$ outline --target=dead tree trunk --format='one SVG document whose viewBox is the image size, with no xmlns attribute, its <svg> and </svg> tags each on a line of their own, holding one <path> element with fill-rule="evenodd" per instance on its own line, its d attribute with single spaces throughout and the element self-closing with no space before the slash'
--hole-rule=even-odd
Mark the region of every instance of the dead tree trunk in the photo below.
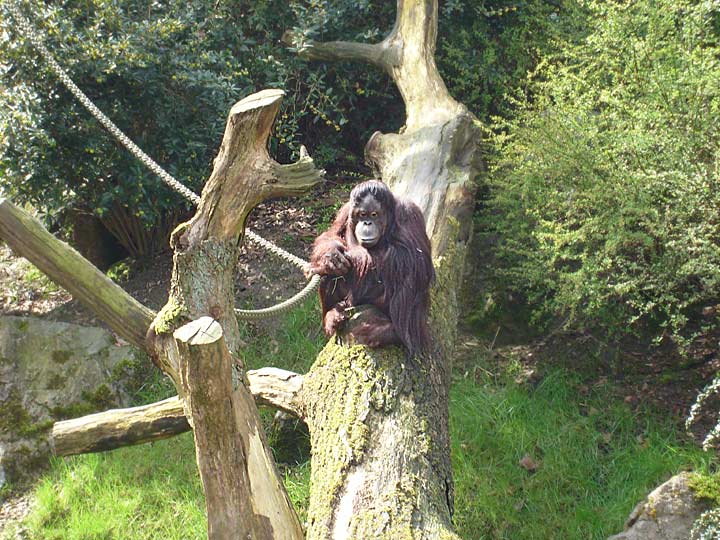
<svg viewBox="0 0 720 540">
<path fill-rule="evenodd" d="M 265 539 L 302 539 L 302 529 L 288 498 L 266 442 L 257 409 L 254 405 L 241 355 L 241 343 L 234 308 L 233 274 L 237 263 L 237 246 L 243 235 L 244 225 L 250 210 L 265 198 L 296 193 L 320 180 L 308 157 L 293 165 L 281 166 L 267 156 L 267 140 L 284 92 L 268 89 L 238 102 L 231 110 L 221 148 L 211 176 L 204 188 L 198 211 L 192 220 L 176 229 L 171 238 L 174 265 L 168 304 L 157 314 L 148 339 L 156 363 L 173 379 L 193 428 L 198 465 L 206 496 L 210 539 L 250 538 Z"/>
<path fill-rule="evenodd" d="M 297 414 L 302 412 L 299 398 L 302 376 L 268 368 L 247 375 L 242 361 L 238 325 L 234 312 L 233 275 L 245 222 L 251 209 L 265 198 L 302 193 L 320 180 L 321 172 L 314 169 L 311 158 L 304 156 L 296 163 L 282 166 L 268 157 L 267 140 L 284 92 L 270 89 L 251 96 L 233 106 L 213 172 L 205 187 L 199 210 L 193 219 L 175 230 L 170 241 L 175 251 L 169 302 L 156 316 L 120 289 L 74 250 L 48 233 L 38 222 L 7 201 L 0 199 L 0 234 L 18 255 L 26 256 L 58 284 L 67 288 L 122 336 L 149 351 L 155 361 L 175 382 L 185 415 L 194 432 L 198 465 L 206 494 L 210 539 L 252 538 L 260 540 L 302 538 L 302 529 L 285 491 L 265 439 L 253 398 Z M 56 425 L 53 431 L 56 452 L 66 454 L 107 449 L 122 444 L 136 444 L 172 434 L 185 428 L 172 401 L 132 410 L 114 411 Z"/>
<path fill-rule="evenodd" d="M 396 83 L 406 104 L 407 121 L 399 134 L 375 134 L 366 146 L 366 161 L 398 196 L 410 198 L 423 209 L 432 245 L 438 280 L 433 292 L 432 324 L 436 347 L 429 360 L 407 362 L 399 349 L 374 350 L 359 346 L 347 347 L 332 339 L 304 379 L 302 396 L 313 449 L 307 539 L 422 538 L 451 538 L 452 488 L 448 427 L 448 391 L 450 380 L 450 356 L 455 339 L 458 314 L 457 294 L 469 238 L 475 179 L 481 170 L 480 127 L 474 116 L 450 96 L 435 66 L 434 55 L 437 30 L 437 0 L 398 0 L 396 26 L 383 42 L 372 45 L 342 42 L 311 43 L 300 53 L 309 60 L 362 60 L 384 69 Z"/>
</svg>

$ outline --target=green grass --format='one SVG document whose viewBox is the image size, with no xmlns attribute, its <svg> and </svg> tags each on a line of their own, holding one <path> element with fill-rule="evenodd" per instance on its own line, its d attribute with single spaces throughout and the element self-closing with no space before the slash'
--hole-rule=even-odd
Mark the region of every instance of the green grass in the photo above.
<svg viewBox="0 0 720 540">
<path fill-rule="evenodd" d="M 581 396 L 573 376 L 565 372 L 557 371 L 547 375 L 535 390 L 509 382 L 459 380 L 455 382 L 451 395 L 451 421 L 453 460 L 456 485 L 455 524 L 462 537 L 468 539 L 543 540 L 553 538 L 572 540 L 600 540 L 620 531 L 632 508 L 654 487 L 674 473 L 690 468 L 706 469 L 711 457 L 677 436 L 672 427 L 650 416 L 639 416 L 620 400 L 611 396 L 609 388 L 595 388 L 586 396 Z M 539 466 L 533 474 L 518 463 L 526 454 Z"/>
<path fill-rule="evenodd" d="M 313 295 L 299 306 L 283 315 L 279 320 L 271 319 L 241 326 L 241 337 L 245 343 L 242 349 L 243 359 L 248 369 L 255 369 L 265 366 L 272 366 L 302 373 L 307 371 L 326 341 L 321 329 L 320 316 L 320 309 L 317 298 Z"/>
<path fill-rule="evenodd" d="M 576 378 L 563 370 L 547 374 L 535 388 L 514 383 L 511 376 L 456 379 L 451 394 L 451 424 L 456 491 L 455 525 L 465 540 L 545 540 L 556 537 L 565 540 L 601 540 L 618 531 L 635 504 L 654 486 L 679 470 L 690 468 L 708 469 L 709 457 L 677 436 L 672 428 L 651 415 L 639 415 L 613 396 L 609 387 L 596 387 L 582 396 Z M 37 505 L 25 523 L 29 540 L 190 540 L 206 538 L 204 499 L 196 467 L 191 434 L 168 440 L 111 452 L 55 461 L 36 491 Z M 304 372 L 324 341 L 318 333 L 317 306 L 310 302 L 284 318 L 278 327 L 259 325 L 244 329 L 246 363 L 252 368 L 270 364 Z M 309 464 L 305 460 L 296 466 L 280 466 L 291 498 L 304 521 L 309 494 Z M 539 465 L 533 474 L 518 463 L 527 454 Z M 264 414 L 264 419 L 269 425 L 273 414 Z"/>
</svg>

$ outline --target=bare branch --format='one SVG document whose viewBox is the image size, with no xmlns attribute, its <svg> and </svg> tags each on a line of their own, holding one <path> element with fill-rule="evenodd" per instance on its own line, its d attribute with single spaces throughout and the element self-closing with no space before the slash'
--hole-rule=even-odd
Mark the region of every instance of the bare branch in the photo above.
<svg viewBox="0 0 720 540">
<path fill-rule="evenodd" d="M 369 44 L 343 41 L 321 42 L 312 41 L 304 44 L 298 48 L 298 55 L 302 58 L 313 61 L 358 61 L 368 63 L 388 71 L 400 63 L 401 49 L 396 45 L 389 45 L 387 40 L 377 44 Z M 293 44 L 294 34 L 288 30 L 283 37 L 283 41 L 287 44 Z"/>
<path fill-rule="evenodd" d="M 175 396 L 159 402 L 138 407 L 111 410 L 74 419 L 54 423 L 51 434 L 51 443 L 55 455 L 61 456 L 105 451 L 120 447 L 145 443 L 177 435 L 191 429 L 184 414 L 182 402 Z"/>
<path fill-rule="evenodd" d="M 67 290 L 101 319 L 108 324 L 113 331 L 134 345 L 144 349 L 146 333 L 155 315 L 153 311 L 144 306 L 106 276 L 75 250 L 49 233 L 39 221 L 6 199 L 0 199 L 0 237 L 7 242 L 15 254 L 27 258 L 53 281 Z"/>
<path fill-rule="evenodd" d="M 177 395 L 159 402 L 131 408 L 115 409 L 74 419 L 57 422 L 53 426 L 51 434 L 51 443 L 55 455 L 61 456 L 106 451 L 121 447 L 141 444 L 178 435 L 191 429 L 185 415 L 182 402 Z M 302 418 L 302 405 L 299 393 L 302 387 L 303 375 L 276 368 L 269 367 L 248 371 L 249 389 L 257 404 L 276 408 Z"/>
<path fill-rule="evenodd" d="M 277 408 L 303 419 L 303 409 L 300 394 L 303 382 L 303 376 L 296 373 L 276 368 L 267 367 L 262 369 L 248 371 L 249 389 L 258 405 L 264 405 Z"/>
</svg>

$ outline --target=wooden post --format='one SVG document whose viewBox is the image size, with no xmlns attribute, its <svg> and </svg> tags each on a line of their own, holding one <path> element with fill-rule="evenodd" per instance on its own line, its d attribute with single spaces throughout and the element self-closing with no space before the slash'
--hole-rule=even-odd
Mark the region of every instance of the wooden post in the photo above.
<svg viewBox="0 0 720 540">
<path fill-rule="evenodd" d="M 247 532 L 256 540 L 302 539 L 302 530 L 265 442 L 258 413 L 251 396 L 243 362 L 238 324 L 234 311 L 233 277 L 237 261 L 237 245 L 242 238 L 246 219 L 251 209 L 265 198 L 297 193 L 317 183 L 321 176 L 307 155 L 292 165 L 278 165 L 267 154 L 267 141 L 283 95 L 281 90 L 266 90 L 245 98 L 232 107 L 219 153 L 211 176 L 204 188 L 198 212 L 188 223 L 179 226 L 170 237 L 174 251 L 172 280 L 168 303 L 158 314 L 148 335 L 149 346 L 156 362 L 174 381 L 195 434 L 197 458 L 206 491 L 210 540 L 240 537 Z M 207 353 L 193 348 L 195 342 L 212 351 Z M 241 517 L 252 521 L 238 524 Z M 206 334 L 209 343 L 198 337 Z M 229 353 L 220 352 L 226 345 Z M 190 321 L 202 321 L 185 326 Z"/>
<path fill-rule="evenodd" d="M 173 333 L 180 356 L 183 360 L 181 378 L 183 382 L 186 405 L 193 419 L 197 461 L 205 493 L 208 518 L 208 537 L 212 540 L 235 540 L 241 538 L 264 539 L 287 539 L 302 538 L 302 531 L 297 519 L 281 524 L 278 517 L 286 515 L 295 516 L 291 504 L 284 490 L 266 441 L 252 397 L 242 384 L 233 391 L 232 376 L 233 362 L 225 342 L 220 324 L 208 316 L 184 325 Z"/>
</svg>

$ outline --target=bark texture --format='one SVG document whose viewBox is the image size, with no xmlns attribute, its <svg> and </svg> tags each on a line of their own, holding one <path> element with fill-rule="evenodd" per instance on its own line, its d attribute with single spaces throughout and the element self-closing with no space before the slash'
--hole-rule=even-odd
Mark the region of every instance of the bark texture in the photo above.
<svg viewBox="0 0 720 540">
<path fill-rule="evenodd" d="M 294 514 L 267 446 L 261 424 L 256 421 L 257 411 L 249 391 L 234 391 L 231 377 L 232 359 L 226 345 L 220 324 L 210 317 L 204 317 L 185 325 L 174 332 L 174 338 L 182 359 L 181 374 L 186 406 L 193 420 L 197 462 L 205 494 L 208 519 L 208 535 L 210 539 L 233 540 L 240 538 L 274 539 L 287 538 L 303 538 L 297 519 L 288 522 L 285 514 Z"/>
<path fill-rule="evenodd" d="M 170 295 L 167 305 L 159 312 L 147 337 L 155 361 L 174 381 L 195 434 L 196 454 L 207 497 L 210 540 L 231 538 L 302 539 L 302 529 L 285 491 L 264 436 L 257 409 L 253 401 L 241 355 L 242 344 L 234 311 L 233 276 L 237 261 L 237 246 L 243 235 L 245 221 L 251 209 L 264 198 L 297 193 L 317 183 L 321 176 L 307 156 L 295 164 L 283 166 L 273 161 L 267 153 L 267 140 L 283 94 L 281 90 L 266 90 L 243 99 L 231 109 L 221 147 L 211 176 L 204 188 L 198 211 L 189 222 L 178 227 L 170 237 L 174 253 Z"/>
<path fill-rule="evenodd" d="M 94 312 L 109 325 L 114 332 L 136 346 L 144 348 L 145 334 L 155 314 L 127 293 L 70 246 L 56 238 L 44 228 L 41 223 L 6 199 L 0 199 L 0 238 L 7 242 L 15 254 L 26 258 L 57 284 L 69 291 L 73 296 Z"/>
<path fill-rule="evenodd" d="M 479 121 L 449 94 L 437 70 L 434 58 L 437 29 L 437 0 L 398 0 L 396 26 L 380 44 L 363 46 L 343 42 L 307 44 L 301 54 L 312 60 L 360 60 L 382 67 L 395 81 L 406 104 L 406 124 L 397 134 L 375 133 L 366 146 L 366 161 L 391 188 L 396 196 L 412 199 L 423 211 L 432 245 L 438 279 L 432 294 L 431 324 L 435 341 L 434 353 L 408 361 L 401 349 L 374 349 L 344 345 L 331 339 L 304 380 L 303 401 L 312 441 L 312 481 L 307 539 L 422 538 L 454 538 L 451 526 L 453 498 L 448 422 L 448 394 L 452 354 L 458 317 L 458 289 L 464 268 L 465 252 L 469 238 L 476 178 L 482 169 L 479 146 L 481 137 Z"/>
<path fill-rule="evenodd" d="M 181 402 L 176 396 L 162 401 L 144 406 L 122 409 L 115 409 L 74 419 L 57 422 L 53 425 L 51 436 L 51 446 L 55 455 L 60 456 L 106 451 L 123 446 L 128 446 L 170 437 L 188 431 L 190 427 L 185 416 Z"/>
</svg>

